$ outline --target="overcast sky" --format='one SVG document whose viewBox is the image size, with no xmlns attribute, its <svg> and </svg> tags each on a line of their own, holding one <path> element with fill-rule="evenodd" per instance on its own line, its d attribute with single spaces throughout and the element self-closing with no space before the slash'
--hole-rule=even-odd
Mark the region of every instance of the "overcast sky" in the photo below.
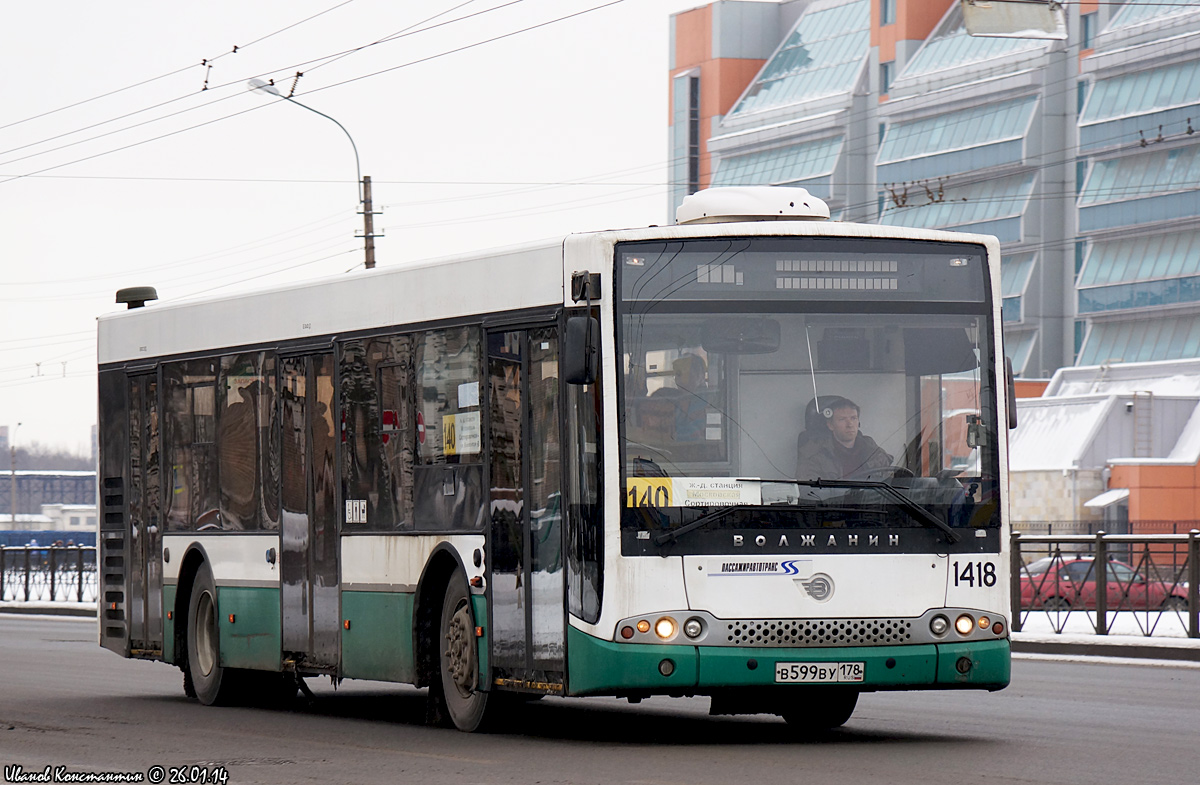
<svg viewBox="0 0 1200 785">
<path fill-rule="evenodd" d="M 95 416 L 95 317 L 112 309 L 117 288 L 152 284 L 162 300 L 216 295 L 362 269 L 353 149 L 335 123 L 298 107 L 245 89 L 249 77 L 274 78 L 286 94 L 300 70 L 293 97 L 345 125 L 373 182 L 379 266 L 591 230 L 666 222 L 668 16 L 699 4 L 693 0 L 349 0 L 214 0 L 190 4 L 145 0 L 10 4 L 0 36 L 0 424 L 22 424 L 15 441 L 87 452 Z"/>
</svg>

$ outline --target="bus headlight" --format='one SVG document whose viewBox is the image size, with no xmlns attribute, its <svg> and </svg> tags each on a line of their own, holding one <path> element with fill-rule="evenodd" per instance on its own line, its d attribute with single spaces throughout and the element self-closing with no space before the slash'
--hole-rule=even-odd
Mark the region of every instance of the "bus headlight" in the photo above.
<svg viewBox="0 0 1200 785">
<path fill-rule="evenodd" d="M 958 617 L 955 622 L 955 629 L 960 635 L 967 636 L 972 632 L 975 626 L 975 621 L 969 614 L 963 614 Z"/>
<path fill-rule="evenodd" d="M 675 620 L 669 617 L 663 617 L 656 621 L 654 628 L 655 634 L 661 639 L 668 640 L 674 637 L 676 633 L 676 624 Z"/>
<path fill-rule="evenodd" d="M 949 621 L 947 617 L 939 614 L 933 617 L 930 622 L 930 630 L 935 636 L 940 636 L 945 634 L 949 627 Z"/>
<path fill-rule="evenodd" d="M 692 617 L 686 621 L 683 628 L 685 635 L 689 638 L 694 639 L 700 636 L 703 631 L 703 625 L 700 619 Z"/>
</svg>

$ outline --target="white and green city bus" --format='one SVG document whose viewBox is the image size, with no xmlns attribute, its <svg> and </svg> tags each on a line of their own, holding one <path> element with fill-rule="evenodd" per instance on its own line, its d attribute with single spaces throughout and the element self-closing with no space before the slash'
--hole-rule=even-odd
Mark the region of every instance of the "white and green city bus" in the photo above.
<svg viewBox="0 0 1200 785">
<path fill-rule="evenodd" d="M 523 697 L 709 695 L 714 714 L 770 713 L 809 730 L 843 724 L 863 691 L 1004 688 L 1010 672 L 1005 449 L 1012 402 L 1001 347 L 998 244 L 992 237 L 828 221 L 828 207 L 800 189 L 715 189 L 687 198 L 676 225 L 572 235 L 551 243 L 375 270 L 250 294 L 141 308 L 153 291 L 122 290 L 128 309 L 99 319 L 101 644 L 123 656 L 159 660 L 181 667 L 186 692 L 205 704 L 296 693 L 307 676 L 385 680 L 429 688 L 431 715 L 472 731 Z M 833 464 L 805 463 L 835 442 L 843 448 Z"/>
</svg>

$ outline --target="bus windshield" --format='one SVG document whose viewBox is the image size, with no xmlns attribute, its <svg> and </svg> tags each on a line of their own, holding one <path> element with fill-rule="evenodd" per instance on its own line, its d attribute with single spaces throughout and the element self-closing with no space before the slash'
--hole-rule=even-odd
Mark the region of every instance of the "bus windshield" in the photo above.
<svg viewBox="0 0 1200 785">
<path fill-rule="evenodd" d="M 617 249 L 623 277 L 620 328 L 623 393 L 623 526 L 637 544 L 685 541 L 671 535 L 700 520 L 706 536 L 685 538 L 702 543 L 729 531 L 776 529 L 924 529 L 923 543 L 945 542 L 947 528 L 998 531 L 998 441 L 991 333 L 981 248 L 912 243 L 845 252 L 846 244 L 873 242 L 843 238 L 812 250 L 812 238 L 744 240 L 739 251 L 727 240 L 628 245 Z"/>
</svg>

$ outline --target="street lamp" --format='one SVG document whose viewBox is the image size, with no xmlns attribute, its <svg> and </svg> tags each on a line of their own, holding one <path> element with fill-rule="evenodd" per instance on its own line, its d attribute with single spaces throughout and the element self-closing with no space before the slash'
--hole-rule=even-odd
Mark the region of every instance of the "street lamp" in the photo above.
<svg viewBox="0 0 1200 785">
<path fill-rule="evenodd" d="M 375 257 L 371 187 L 371 180 L 369 176 L 362 176 L 357 148 L 351 135 L 343 125 L 332 117 L 308 106 L 283 93 L 274 85 L 254 77 L 246 83 L 249 91 L 263 93 L 281 98 L 330 120 L 340 128 L 350 141 L 355 156 L 359 190 L 359 199 L 364 217 L 365 269 L 375 268 Z"/>
<path fill-rule="evenodd" d="M 17 431 L 21 427 L 22 423 L 18 422 L 9 441 L 10 451 L 10 474 L 11 478 L 10 499 L 11 516 L 10 520 L 10 524 L 13 529 L 16 529 L 17 501 L 17 484 L 15 472 L 15 439 Z"/>
</svg>

